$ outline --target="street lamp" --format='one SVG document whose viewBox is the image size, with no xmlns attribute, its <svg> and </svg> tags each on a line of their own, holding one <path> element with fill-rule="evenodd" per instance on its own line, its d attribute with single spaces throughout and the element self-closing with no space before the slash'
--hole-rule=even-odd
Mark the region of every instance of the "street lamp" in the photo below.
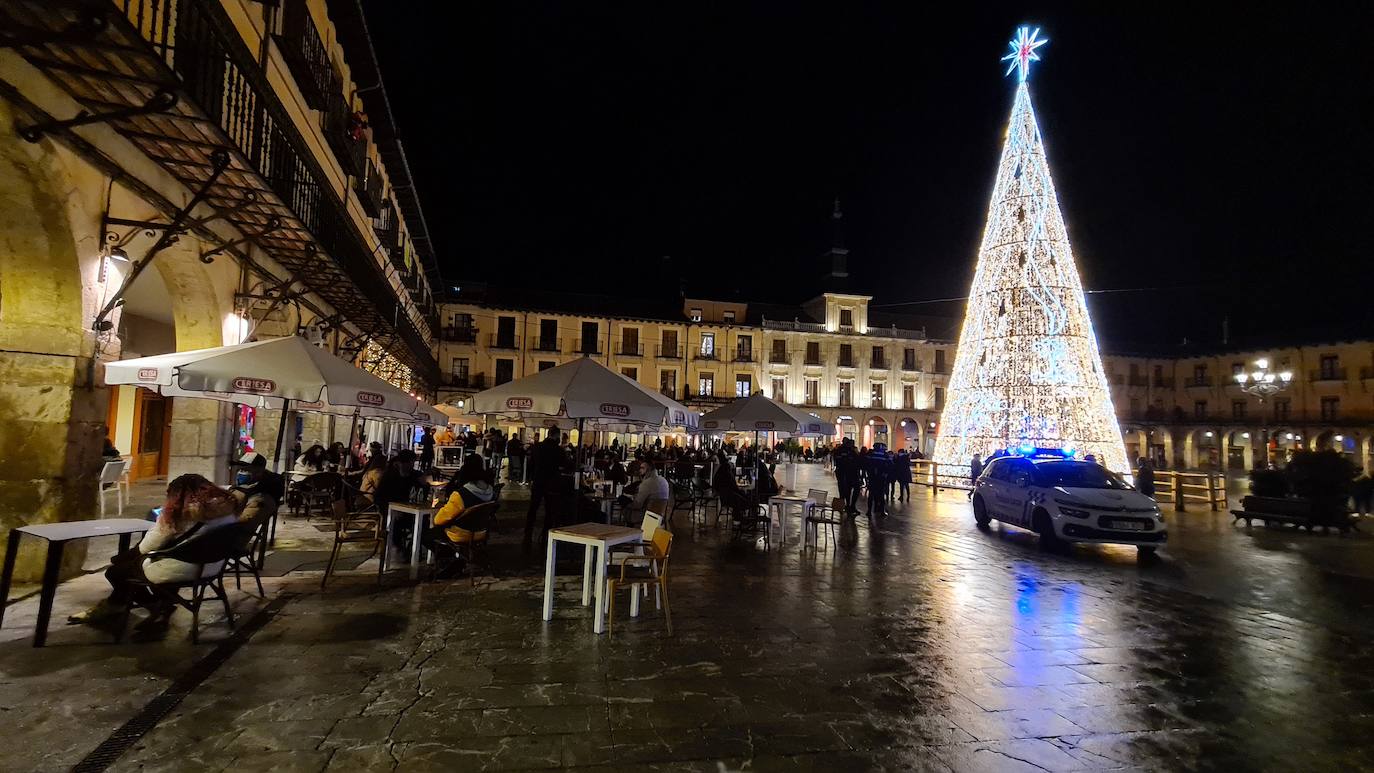
<svg viewBox="0 0 1374 773">
<path fill-rule="evenodd" d="M 1265 399 L 1286 390 L 1290 385 L 1293 373 L 1286 370 L 1275 374 L 1269 370 L 1269 363 L 1267 359 L 1262 358 L 1255 361 L 1256 370 L 1248 374 L 1243 372 L 1235 374 L 1235 379 L 1241 391 L 1258 397 L 1261 402 Z"/>
</svg>

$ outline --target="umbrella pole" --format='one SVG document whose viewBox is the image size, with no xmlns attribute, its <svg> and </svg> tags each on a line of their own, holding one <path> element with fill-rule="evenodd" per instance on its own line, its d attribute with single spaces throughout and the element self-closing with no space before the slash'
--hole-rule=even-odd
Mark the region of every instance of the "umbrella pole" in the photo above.
<svg viewBox="0 0 1374 773">
<path fill-rule="evenodd" d="M 284 399 L 282 405 L 276 442 L 273 461 L 273 465 L 277 472 L 283 472 L 280 468 L 280 463 L 290 402 L 290 399 Z"/>
<path fill-rule="evenodd" d="M 360 411 L 356 410 L 350 425 L 350 432 L 346 449 L 347 457 L 350 461 L 344 464 L 345 471 L 353 467 L 351 462 L 356 459 L 353 450 L 355 439 L 357 434 Z"/>
</svg>

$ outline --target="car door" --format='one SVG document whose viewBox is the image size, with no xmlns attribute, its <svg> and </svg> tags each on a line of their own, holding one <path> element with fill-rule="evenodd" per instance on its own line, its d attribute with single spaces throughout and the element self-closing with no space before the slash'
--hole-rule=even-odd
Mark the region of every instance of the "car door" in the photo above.
<svg viewBox="0 0 1374 773">
<path fill-rule="evenodd" d="M 979 479 L 979 489 L 985 506 L 990 516 L 999 520 L 1003 520 L 1003 499 L 1005 495 L 1004 489 L 1007 484 L 1007 460 L 998 459 L 989 462 L 987 467 Z"/>
<path fill-rule="evenodd" d="M 1005 494 L 1001 505 L 1004 518 L 1010 522 L 1023 527 L 1030 527 L 1029 509 L 1027 505 L 1033 477 L 1032 463 L 1024 459 L 1010 459 L 1006 469 L 1006 481 L 1003 488 Z"/>
</svg>

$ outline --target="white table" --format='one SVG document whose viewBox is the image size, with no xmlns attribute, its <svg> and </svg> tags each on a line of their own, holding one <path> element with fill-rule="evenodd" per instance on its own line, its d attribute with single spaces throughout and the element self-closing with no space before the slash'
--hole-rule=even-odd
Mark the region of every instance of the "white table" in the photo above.
<svg viewBox="0 0 1374 773">
<path fill-rule="evenodd" d="M 585 523 L 549 530 L 548 537 L 544 591 L 543 620 L 552 620 L 553 602 L 553 586 L 555 573 L 556 545 L 560 541 L 584 546 L 584 571 L 582 597 L 582 605 L 586 607 L 595 598 L 594 633 L 601 634 L 604 630 L 606 574 L 607 558 L 610 548 L 616 545 L 638 541 L 643 537 L 641 529 L 608 525 L 599 523 Z M 594 587 L 592 583 L 593 566 L 596 574 Z"/>
<path fill-rule="evenodd" d="M 812 499 L 798 495 L 792 495 L 779 494 L 770 497 L 768 501 L 768 513 L 771 518 L 775 506 L 778 511 L 778 518 L 781 532 L 780 537 L 780 544 L 785 545 L 787 536 L 787 519 L 789 511 L 792 506 L 800 506 L 802 510 L 802 524 L 804 529 L 805 520 L 810 514 L 815 503 Z"/>
<path fill-rule="evenodd" d="M 48 543 L 46 560 L 43 574 L 33 647 L 44 647 L 52 607 L 59 579 L 59 573 L 66 542 L 104 536 L 119 536 L 119 553 L 125 553 L 130 547 L 131 535 L 145 532 L 153 527 L 153 522 L 141 519 L 115 518 L 37 524 L 15 527 L 9 533 L 6 557 L 0 577 L 0 623 L 2 623 L 16 561 L 20 537 L 26 535 L 43 539 Z"/>
<path fill-rule="evenodd" d="M 385 571 L 385 557 L 391 545 L 391 538 L 396 515 L 409 515 L 414 519 L 415 527 L 412 537 L 411 556 L 409 574 L 412 580 L 418 579 L 420 555 L 422 547 L 420 538 L 423 530 L 429 528 L 434 515 L 439 508 L 427 505 L 403 503 L 389 503 L 387 508 L 386 531 L 386 541 L 383 547 L 381 560 L 383 564 L 378 573 Z"/>
</svg>

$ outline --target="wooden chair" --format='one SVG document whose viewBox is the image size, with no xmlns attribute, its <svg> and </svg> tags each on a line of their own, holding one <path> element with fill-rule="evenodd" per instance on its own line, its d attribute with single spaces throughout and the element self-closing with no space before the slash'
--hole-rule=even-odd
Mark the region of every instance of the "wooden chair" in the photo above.
<svg viewBox="0 0 1374 773">
<path fill-rule="evenodd" d="M 460 513 L 456 519 L 443 525 L 432 527 L 429 533 L 433 544 L 449 548 L 455 557 L 461 557 L 466 561 L 471 584 L 475 587 L 475 564 L 479 549 L 487 561 L 487 570 L 490 574 L 490 564 L 487 549 L 498 505 L 497 500 L 472 506 Z M 462 528 L 472 534 L 472 539 L 465 541 L 453 541 L 446 530 L 451 527 Z M 431 570 L 430 582 L 435 581 L 440 570 L 440 561 L 436 558 Z"/>
<path fill-rule="evenodd" d="M 625 555 L 619 559 L 620 571 L 618 577 L 608 581 L 609 606 L 608 617 L 608 639 L 613 637 L 616 590 L 621 587 L 631 587 L 636 594 L 640 588 L 655 587 L 660 605 L 663 610 L 668 634 L 672 636 L 671 612 L 667 584 L 669 574 L 668 569 L 673 533 L 661 528 L 655 531 L 651 549 L 646 548 L 643 555 Z M 637 597 L 632 597 L 632 604 L 637 604 Z"/>
<path fill-rule="evenodd" d="M 99 478 L 100 494 L 100 514 L 103 519 L 106 510 L 105 501 L 106 494 L 112 492 L 116 495 L 118 513 L 122 518 L 122 510 L 124 499 L 128 484 L 126 476 L 129 461 L 120 459 L 105 462 Z"/>
<path fill-rule="evenodd" d="M 345 501 L 341 499 L 331 503 L 335 529 L 334 543 L 326 569 L 321 581 L 321 590 L 325 589 L 328 581 L 336 566 L 342 545 L 352 543 L 373 543 L 368 558 L 376 555 L 379 549 L 384 550 L 383 522 L 379 511 L 375 504 L 369 504 L 365 508 L 351 511 Z M 381 583 L 381 562 L 379 561 L 378 583 Z"/>
</svg>

